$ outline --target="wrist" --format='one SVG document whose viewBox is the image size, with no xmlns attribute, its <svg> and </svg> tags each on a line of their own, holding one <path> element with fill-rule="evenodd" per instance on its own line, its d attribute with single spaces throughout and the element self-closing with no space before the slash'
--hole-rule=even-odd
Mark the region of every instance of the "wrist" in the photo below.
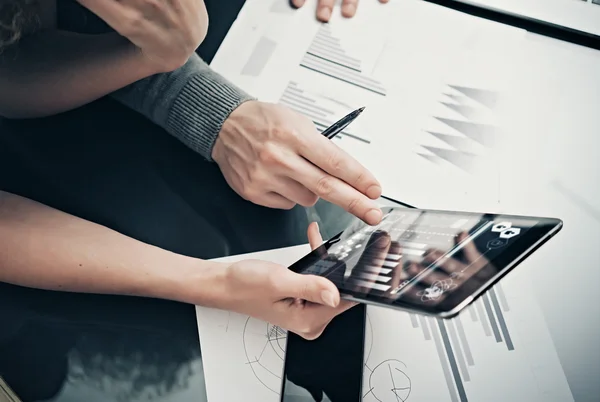
<svg viewBox="0 0 600 402">
<path fill-rule="evenodd" d="M 238 141 L 236 139 L 236 133 L 243 131 L 246 126 L 252 126 L 256 124 L 257 113 L 260 109 L 261 102 L 255 99 L 249 99 L 237 106 L 224 121 L 220 129 L 211 152 L 211 157 L 219 166 L 225 159 L 226 149 L 230 146 L 234 146 Z"/>
<path fill-rule="evenodd" d="M 216 308 L 221 308 L 225 303 L 225 299 L 227 295 L 226 288 L 226 271 L 227 264 L 212 261 L 202 260 L 190 257 L 177 255 L 178 260 L 176 269 L 168 268 L 161 271 L 165 274 L 160 277 L 156 286 L 151 286 L 154 290 L 152 291 L 153 297 L 177 301 L 190 304 Z"/>
</svg>

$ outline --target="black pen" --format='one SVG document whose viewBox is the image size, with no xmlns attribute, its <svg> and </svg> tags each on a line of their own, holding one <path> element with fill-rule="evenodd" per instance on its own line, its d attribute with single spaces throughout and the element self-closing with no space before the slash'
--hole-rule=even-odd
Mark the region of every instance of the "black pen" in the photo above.
<svg viewBox="0 0 600 402">
<path fill-rule="evenodd" d="M 362 107 L 350 113 L 326 129 L 322 133 L 327 139 L 332 139 L 336 136 L 361 114 L 366 107 Z"/>
</svg>

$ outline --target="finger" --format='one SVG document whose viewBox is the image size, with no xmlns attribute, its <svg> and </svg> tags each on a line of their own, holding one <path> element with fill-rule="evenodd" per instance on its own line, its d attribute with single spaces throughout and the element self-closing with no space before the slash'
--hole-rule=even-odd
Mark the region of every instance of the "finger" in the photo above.
<svg viewBox="0 0 600 402">
<path fill-rule="evenodd" d="M 340 301 L 339 291 L 333 283 L 326 278 L 314 275 L 304 275 L 295 273 L 291 271 L 287 271 L 279 280 L 277 286 L 278 291 L 282 299 L 288 298 L 305 300 L 314 303 L 331 307 L 337 307 Z"/>
<path fill-rule="evenodd" d="M 290 4 L 295 8 L 299 8 L 303 6 L 305 4 L 305 0 L 290 0 Z"/>
<path fill-rule="evenodd" d="M 447 273 L 457 272 L 463 269 L 465 265 L 461 262 L 451 257 L 446 256 L 445 254 L 438 250 L 428 250 L 425 255 L 423 261 L 425 264 L 430 265 L 435 263 L 434 269 L 437 271 L 443 271 Z"/>
<path fill-rule="evenodd" d="M 306 207 L 311 207 L 315 205 L 319 198 L 317 195 L 295 180 L 285 177 L 278 179 L 275 185 L 277 193 L 296 204 Z"/>
<path fill-rule="evenodd" d="M 303 310 L 298 311 L 297 321 L 304 324 L 300 326 L 304 329 L 298 334 L 307 339 L 312 340 L 320 336 L 332 319 L 353 307 L 359 304 L 342 299 L 337 307 L 333 308 L 317 304 L 307 303 L 303 306 L 299 307 Z"/>
<path fill-rule="evenodd" d="M 301 155 L 324 171 L 335 177 L 340 179 L 361 193 L 372 199 L 378 199 L 381 195 L 381 186 L 373 174 L 356 160 L 340 148 L 333 142 L 316 132 L 315 131 L 314 135 L 306 136 L 301 149 Z"/>
<path fill-rule="evenodd" d="M 331 16 L 332 12 L 335 2 L 335 0 L 319 0 L 317 11 L 317 19 L 323 22 L 328 22 Z"/>
<path fill-rule="evenodd" d="M 381 4 L 382 3 L 387 3 L 390 1 L 388 0 L 379 0 Z"/>
<path fill-rule="evenodd" d="M 132 10 L 121 3 L 113 0 L 77 0 L 80 4 L 102 19 L 110 26 L 117 31 L 121 28 L 122 22 L 128 18 L 132 14 Z"/>
<path fill-rule="evenodd" d="M 350 280 L 355 286 L 355 291 L 360 293 L 367 294 L 372 292 L 376 283 L 381 280 L 381 270 L 391 245 L 391 237 L 387 232 L 377 231 L 370 237 L 356 266 L 352 272 Z"/>
<path fill-rule="evenodd" d="M 417 279 L 417 283 L 422 285 L 427 286 L 439 281 L 443 281 L 449 278 L 448 274 L 445 273 L 438 270 L 430 270 L 426 272 Z M 412 262 L 409 266 L 407 270 L 408 275 L 413 278 L 419 275 L 423 272 L 423 268 L 416 263 Z"/>
<path fill-rule="evenodd" d="M 320 233 L 319 227 L 317 222 L 312 222 L 309 226 L 307 232 L 307 234 L 311 250 L 315 250 L 317 248 L 322 245 L 323 241 L 322 237 Z"/>
<path fill-rule="evenodd" d="M 319 197 L 340 207 L 359 218 L 370 225 L 376 225 L 381 222 L 382 216 L 382 211 L 376 203 L 349 185 L 338 178 L 328 174 L 314 165 L 301 158 L 291 158 L 286 161 L 287 165 L 287 171 L 291 178 L 302 184 L 309 190 Z"/>
<path fill-rule="evenodd" d="M 269 208 L 279 209 L 283 209 L 288 210 L 293 208 L 296 204 L 296 203 L 286 198 L 281 195 L 274 192 L 269 192 L 260 196 L 255 203 Z"/>
<path fill-rule="evenodd" d="M 463 243 L 463 252 L 465 257 L 468 262 L 472 263 L 476 261 L 482 257 L 481 253 L 477 249 L 474 242 L 470 239 L 467 233 L 462 232 L 457 235 L 457 243 Z"/>
<path fill-rule="evenodd" d="M 358 0 L 344 0 L 342 4 L 342 15 L 345 17 L 349 18 L 354 16 L 355 15 L 358 3 Z"/>
<path fill-rule="evenodd" d="M 401 244 L 398 242 L 392 242 L 389 250 L 388 258 L 388 262 L 393 262 L 389 267 L 392 269 L 391 274 L 391 278 L 389 283 L 390 287 L 388 293 L 399 287 L 400 283 L 406 279 L 403 271 L 402 248 Z M 389 256 L 394 256 L 390 258 Z"/>
</svg>

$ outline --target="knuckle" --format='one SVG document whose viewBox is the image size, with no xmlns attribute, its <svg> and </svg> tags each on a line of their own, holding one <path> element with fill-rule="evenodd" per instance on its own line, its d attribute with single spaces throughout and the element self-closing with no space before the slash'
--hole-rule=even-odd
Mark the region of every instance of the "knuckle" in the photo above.
<svg viewBox="0 0 600 402">
<path fill-rule="evenodd" d="M 259 160 L 264 164 L 270 166 L 274 166 L 283 164 L 283 158 L 279 149 L 275 145 L 271 144 L 265 144 L 259 152 Z"/>
<path fill-rule="evenodd" d="M 341 157 L 338 152 L 336 152 L 329 156 L 328 165 L 333 174 L 334 174 L 339 177 L 339 173 L 345 171 L 345 165 L 342 158 Z"/>
<path fill-rule="evenodd" d="M 364 171 L 360 171 L 357 176 L 355 182 L 355 186 L 359 186 L 361 182 L 365 179 L 365 175 L 366 176 Z"/>
<path fill-rule="evenodd" d="M 272 138 L 279 140 L 288 138 L 291 134 L 289 129 L 280 125 L 276 125 L 271 128 L 271 133 Z"/>
<path fill-rule="evenodd" d="M 312 332 L 308 332 L 310 333 L 304 333 L 302 336 L 305 340 L 312 341 L 316 340 L 320 335 L 320 333 Z"/>
<path fill-rule="evenodd" d="M 360 205 L 361 203 L 359 198 L 354 198 L 350 200 L 347 205 L 347 211 L 351 213 L 352 214 L 356 213 L 360 209 Z"/>
<path fill-rule="evenodd" d="M 332 193 L 334 187 L 333 180 L 332 176 L 324 175 L 318 181 L 316 185 L 316 194 L 321 197 L 326 197 Z"/>
<path fill-rule="evenodd" d="M 130 12 L 123 16 L 123 24 L 120 30 L 122 35 L 127 36 L 132 35 L 136 33 L 141 31 L 144 23 L 144 15 L 140 12 Z"/>
<path fill-rule="evenodd" d="M 322 325 L 313 325 L 309 327 L 308 327 L 306 333 L 305 331 L 303 337 L 308 340 L 314 340 L 318 338 L 323 332 L 324 330 L 324 326 Z"/>
<path fill-rule="evenodd" d="M 144 5 L 153 11 L 162 11 L 164 8 L 163 2 L 158 0 L 145 0 Z"/>
<path fill-rule="evenodd" d="M 251 191 L 256 188 L 260 186 L 265 180 L 265 173 L 263 169 L 260 164 L 255 164 L 248 169 L 247 178 L 245 185 L 247 189 Z"/>
<path fill-rule="evenodd" d="M 312 207 L 318 202 L 319 198 L 317 195 L 313 194 L 306 198 L 301 205 L 304 207 Z"/>
<path fill-rule="evenodd" d="M 300 327 L 300 333 L 301 331 L 303 337 L 309 336 L 313 335 L 316 331 L 316 327 L 313 323 L 309 322 L 304 322 Z"/>
<path fill-rule="evenodd" d="M 292 201 L 288 201 L 282 205 L 282 209 L 286 210 L 290 210 L 294 208 L 297 205 Z"/>
<path fill-rule="evenodd" d="M 239 192 L 242 197 L 248 201 L 254 202 L 257 198 L 258 197 L 258 193 L 255 188 L 255 186 L 251 183 L 242 182 L 241 187 Z"/>
</svg>

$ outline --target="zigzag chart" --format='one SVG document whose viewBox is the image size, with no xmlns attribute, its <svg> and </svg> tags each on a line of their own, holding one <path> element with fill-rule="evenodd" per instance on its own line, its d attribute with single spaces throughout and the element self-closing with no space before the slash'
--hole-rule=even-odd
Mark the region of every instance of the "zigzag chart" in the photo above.
<svg viewBox="0 0 600 402">
<path fill-rule="evenodd" d="M 449 85 L 444 92 L 439 104 L 444 106 L 445 111 L 451 111 L 447 114 L 441 113 L 433 117 L 434 123 L 437 128 L 423 131 L 431 138 L 425 138 L 420 146 L 421 150 L 418 155 L 434 163 L 438 164 L 445 161 L 468 173 L 472 173 L 476 166 L 478 158 L 482 158 L 482 153 L 476 150 L 480 148 L 492 149 L 496 143 L 497 137 L 496 127 L 488 122 L 487 116 L 493 113 L 498 101 L 498 93 L 490 90 Z M 442 141 L 446 147 L 423 144 L 430 143 L 432 138 Z"/>
</svg>

